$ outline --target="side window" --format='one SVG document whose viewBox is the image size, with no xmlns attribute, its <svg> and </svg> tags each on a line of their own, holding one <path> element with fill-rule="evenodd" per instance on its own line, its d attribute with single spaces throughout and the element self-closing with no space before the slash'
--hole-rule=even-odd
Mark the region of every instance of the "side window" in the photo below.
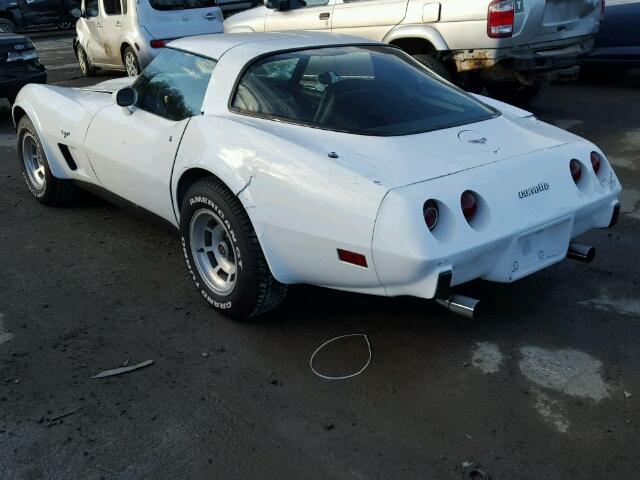
<svg viewBox="0 0 640 480">
<path fill-rule="evenodd" d="M 85 6 L 86 5 L 84 13 L 86 18 L 93 18 L 98 16 L 99 14 L 98 0 L 86 0 Z"/>
<path fill-rule="evenodd" d="M 327 5 L 329 2 L 329 0 L 289 0 L 289 4 L 288 9 L 290 10 L 303 8 L 308 7 L 314 7 Z"/>
<path fill-rule="evenodd" d="M 104 10 L 106 15 L 119 15 L 122 13 L 120 0 L 103 0 L 103 4 Z"/>
<path fill-rule="evenodd" d="M 247 72 L 238 86 L 237 92 L 232 107 L 256 113 L 286 115 L 291 112 L 291 81 L 300 60 L 299 56 L 290 56 L 283 54 L 274 59 L 269 57 L 255 65 Z"/>
<path fill-rule="evenodd" d="M 181 51 L 165 48 L 162 52 L 142 73 L 133 86 L 137 93 L 136 107 L 165 118 L 176 121 L 200 114 L 203 100 L 209 83 L 210 78 L 216 64 L 214 60 L 209 59 Z"/>
</svg>

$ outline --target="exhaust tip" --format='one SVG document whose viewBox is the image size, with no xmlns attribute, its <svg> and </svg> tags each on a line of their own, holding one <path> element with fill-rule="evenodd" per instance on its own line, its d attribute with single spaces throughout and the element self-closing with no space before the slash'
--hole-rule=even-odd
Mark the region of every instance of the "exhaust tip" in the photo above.
<svg viewBox="0 0 640 480">
<path fill-rule="evenodd" d="M 453 295 L 446 299 L 436 299 L 436 302 L 451 312 L 469 319 L 478 320 L 483 315 L 484 309 L 484 302 L 473 298 L 461 295 Z"/>
<path fill-rule="evenodd" d="M 571 242 L 568 249 L 567 256 L 568 258 L 580 261 L 584 263 L 590 263 L 595 259 L 596 251 L 595 247 L 588 245 L 575 242 Z"/>
</svg>

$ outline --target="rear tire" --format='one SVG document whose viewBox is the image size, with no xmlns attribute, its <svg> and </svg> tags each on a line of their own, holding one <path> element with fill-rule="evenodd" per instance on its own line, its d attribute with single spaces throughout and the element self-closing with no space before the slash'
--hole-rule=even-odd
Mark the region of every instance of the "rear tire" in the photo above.
<svg viewBox="0 0 640 480">
<path fill-rule="evenodd" d="M 57 206 L 73 203 L 77 195 L 77 187 L 69 180 L 65 180 L 54 177 L 50 169 L 47 157 L 37 132 L 30 119 L 25 114 L 19 122 L 17 131 L 18 145 L 17 143 L 18 155 L 23 175 L 29 189 L 35 198 L 44 205 Z"/>
<path fill-rule="evenodd" d="M 430 55 L 424 54 L 415 54 L 411 56 L 420 63 L 432 71 L 446 80 L 451 82 L 452 78 L 450 73 L 442 62 L 436 58 Z"/>
<path fill-rule="evenodd" d="M 78 44 L 77 49 L 77 56 L 79 64 L 80 69 L 84 77 L 92 77 L 96 75 L 97 69 L 92 65 L 91 61 L 82 46 Z"/>
<path fill-rule="evenodd" d="M 126 47 L 124 54 L 124 63 L 126 71 L 128 76 L 135 76 L 140 75 L 141 71 L 139 63 L 138 58 L 134 51 L 131 47 Z"/>
<path fill-rule="evenodd" d="M 244 319 L 261 314 L 276 307 L 285 298 L 287 286 L 277 281 L 271 273 L 250 220 L 238 198 L 225 186 L 211 176 L 195 182 L 188 190 L 183 200 L 180 215 L 180 227 L 183 251 L 188 268 L 197 288 L 208 303 L 224 316 L 236 319 Z"/>
<path fill-rule="evenodd" d="M 545 84 L 541 83 L 536 83 L 533 85 L 523 85 L 517 82 L 488 82 L 485 86 L 489 96 L 498 100 L 511 104 L 521 106 L 526 106 L 535 100 L 541 93 Z"/>
<path fill-rule="evenodd" d="M 6 19 L 0 18 L 0 33 L 15 33 L 16 31 L 16 25 L 12 22 L 11 21 Z"/>
</svg>

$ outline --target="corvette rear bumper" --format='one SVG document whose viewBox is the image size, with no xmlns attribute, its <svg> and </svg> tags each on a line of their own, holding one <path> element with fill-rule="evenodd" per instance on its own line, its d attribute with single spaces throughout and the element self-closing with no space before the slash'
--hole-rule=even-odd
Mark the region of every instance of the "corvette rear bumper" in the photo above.
<svg viewBox="0 0 640 480">
<path fill-rule="evenodd" d="M 374 231 L 373 254 L 377 273 L 389 297 L 404 295 L 426 298 L 443 297 L 442 272 L 451 272 L 450 287 L 478 279 L 506 283 L 513 282 L 566 259 L 571 240 L 591 229 L 609 227 L 616 215 L 620 186 L 611 168 L 607 165 L 607 174 L 600 177 L 589 171 L 588 185 L 583 192 L 576 187 L 562 162 L 562 171 L 555 175 L 551 172 L 540 180 L 549 181 L 550 189 L 525 198 L 495 188 L 496 178 L 509 179 L 516 184 L 521 177 L 533 176 L 532 169 L 544 162 L 559 163 L 546 153 L 546 159 L 537 153 L 506 161 L 508 165 L 482 167 L 483 172 L 460 172 L 453 178 L 432 180 L 402 188 L 385 199 Z M 426 230 L 419 208 L 413 219 L 415 225 L 401 224 L 403 215 L 411 215 L 408 211 L 400 213 L 406 205 L 423 202 L 430 197 L 441 202 L 440 232 Z M 466 223 L 459 206 L 459 194 L 466 189 L 474 190 L 482 200 L 478 212 L 484 208 L 486 216 L 473 225 Z M 569 157 L 582 157 L 568 145 L 556 149 Z M 399 238 L 397 232 L 405 232 L 405 239 Z"/>
</svg>

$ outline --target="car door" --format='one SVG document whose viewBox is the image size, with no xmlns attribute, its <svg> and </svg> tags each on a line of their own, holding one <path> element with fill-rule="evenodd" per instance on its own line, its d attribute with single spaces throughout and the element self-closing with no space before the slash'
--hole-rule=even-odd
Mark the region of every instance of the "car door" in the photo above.
<svg viewBox="0 0 640 480">
<path fill-rule="evenodd" d="M 82 7 L 82 17 L 81 22 L 83 22 L 86 35 L 83 35 L 83 47 L 94 65 L 103 65 L 107 63 L 107 59 L 106 52 L 104 48 L 103 36 L 102 13 L 101 15 L 99 0 L 83 0 Z"/>
<path fill-rule="evenodd" d="M 331 30 L 331 17 L 335 0 L 289 0 L 288 5 L 288 9 L 282 10 L 269 9 L 265 18 L 265 31 L 307 30 Z"/>
<path fill-rule="evenodd" d="M 355 35 L 381 42 L 389 31 L 403 20 L 406 14 L 408 0 L 337 0 L 333 11 L 332 32 Z"/>
<path fill-rule="evenodd" d="M 640 0 L 610 0 L 606 2 L 605 15 L 595 42 L 597 47 L 640 47 L 640 12 Z M 635 55 L 639 55 L 640 51 L 636 50 L 628 49 L 629 56 Z"/>
<path fill-rule="evenodd" d="M 62 0 L 20 0 L 19 5 L 23 15 L 23 20 L 27 26 L 47 24 L 57 22 L 60 14 Z"/>
<path fill-rule="evenodd" d="M 85 147 L 91 163 L 102 186 L 113 193 L 170 221 L 175 221 L 170 192 L 170 182 L 173 165 L 182 136 L 192 116 L 200 114 L 205 93 L 216 62 L 190 53 L 166 48 L 145 70 L 133 85 L 137 98 L 134 106 L 126 110 L 114 104 L 99 111 L 91 123 L 85 142 Z"/>
<path fill-rule="evenodd" d="M 101 33 L 102 41 L 107 64 L 113 66 L 122 66 L 123 64 L 120 52 L 120 41 L 122 36 L 123 26 L 123 18 L 121 0 L 101 0 L 104 14 L 101 22 L 102 26 Z"/>
<path fill-rule="evenodd" d="M 155 39 L 172 39 L 187 36 L 222 32 L 222 15 L 215 0 L 145 0 L 145 3 L 138 2 L 137 7 L 139 25 L 147 31 Z"/>
</svg>

